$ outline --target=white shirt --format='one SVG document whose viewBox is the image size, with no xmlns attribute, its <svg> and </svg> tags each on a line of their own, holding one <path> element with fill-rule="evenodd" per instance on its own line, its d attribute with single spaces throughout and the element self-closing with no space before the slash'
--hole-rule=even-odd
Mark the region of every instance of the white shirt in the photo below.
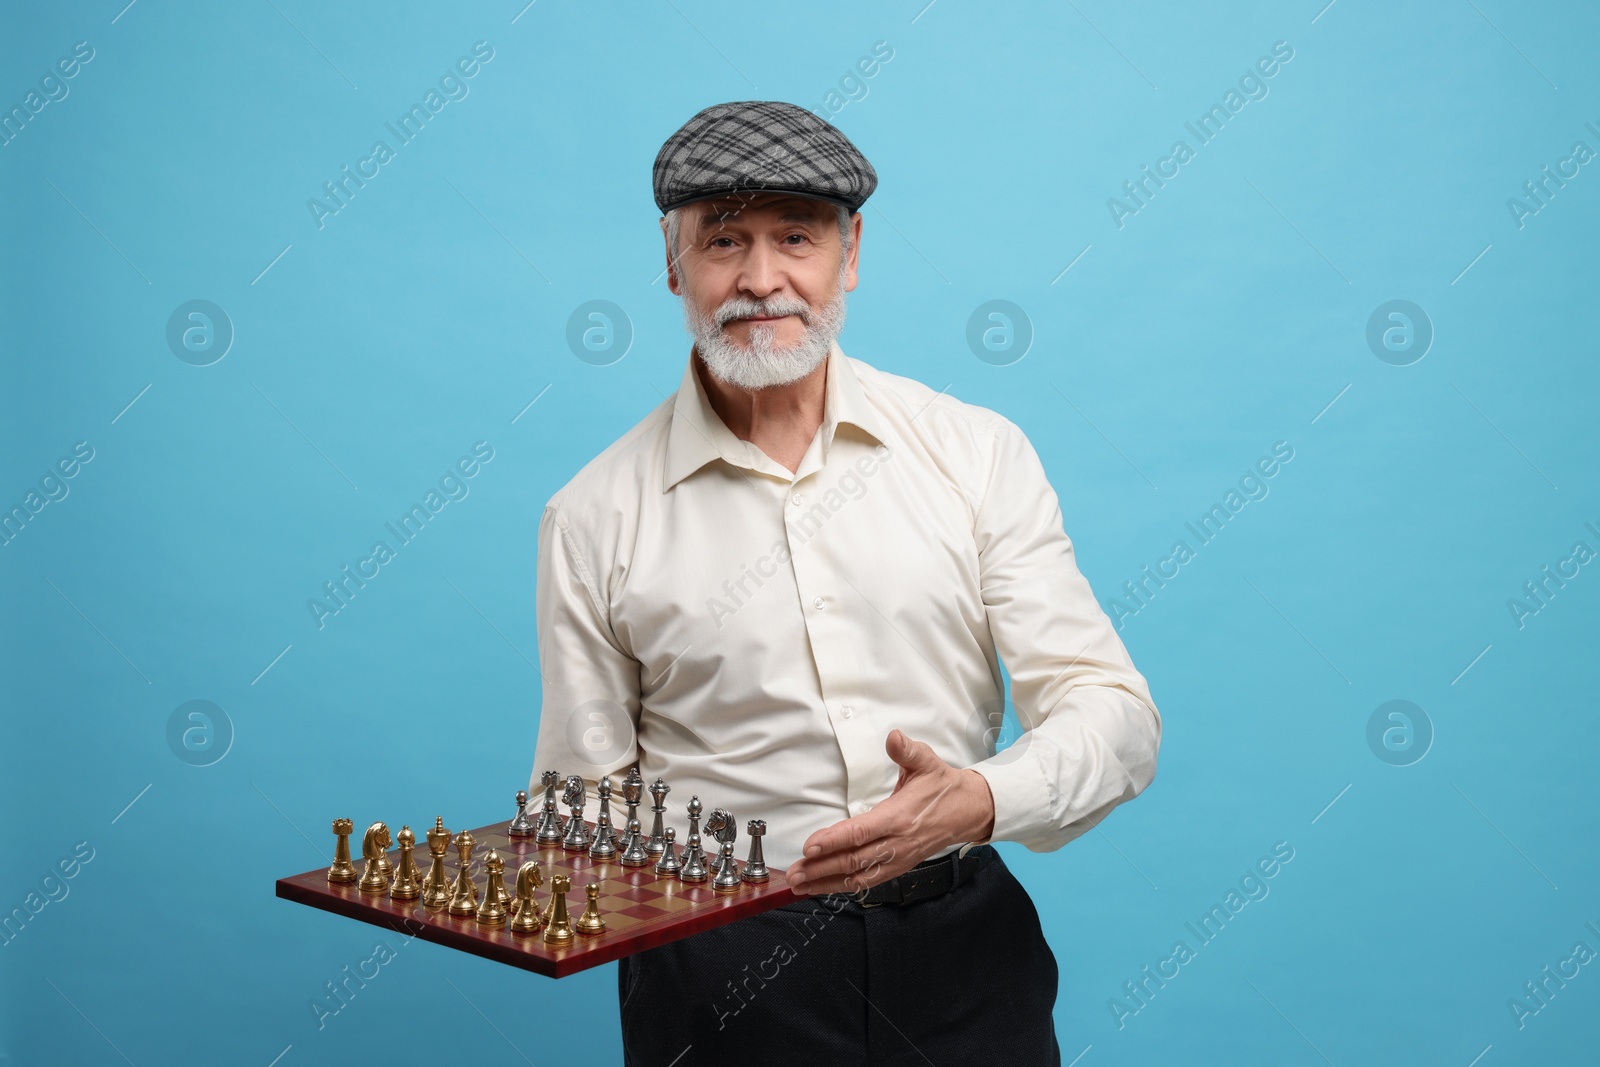
<svg viewBox="0 0 1600 1067">
<path fill-rule="evenodd" d="M 590 785 L 589 820 L 599 776 L 612 775 L 614 824 L 622 827 L 621 779 L 636 761 L 647 784 L 662 776 L 671 788 L 667 820 L 685 843 L 689 796 L 735 815 L 742 859 L 748 818 L 766 819 L 765 856 L 773 867 L 791 865 L 811 832 L 872 807 L 890 795 L 899 773 L 883 746 L 895 726 L 956 767 L 973 767 L 987 778 L 996 808 L 992 837 L 1044 851 L 1061 847 L 1147 787 L 1154 775 L 1162 723 L 1146 684 L 1076 565 L 1056 496 L 1027 437 L 1005 417 L 848 357 L 834 344 L 827 361 L 824 421 L 794 473 L 730 431 L 712 408 L 690 357 L 679 390 L 580 470 L 545 506 L 538 538 L 537 634 L 544 693 L 529 807 L 537 811 L 542 770 L 581 775 Z M 1005 662 L 1022 736 L 996 756 L 1003 682 L 997 657 Z M 639 815 L 646 833 L 652 824 L 647 793 Z"/>
</svg>

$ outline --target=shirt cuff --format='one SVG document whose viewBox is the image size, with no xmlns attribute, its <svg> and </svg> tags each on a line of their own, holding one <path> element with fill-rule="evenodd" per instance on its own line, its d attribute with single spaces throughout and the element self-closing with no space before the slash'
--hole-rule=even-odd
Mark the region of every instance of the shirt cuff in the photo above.
<svg viewBox="0 0 1600 1067">
<path fill-rule="evenodd" d="M 1049 844 L 1038 847 L 1035 839 L 1051 825 L 1052 800 L 1050 787 L 1045 775 L 1027 750 L 1029 746 L 1023 738 L 1018 743 L 971 767 L 983 776 L 988 784 L 994 805 L 994 825 L 989 841 L 1017 841 L 1036 851 L 1048 850 Z"/>
</svg>

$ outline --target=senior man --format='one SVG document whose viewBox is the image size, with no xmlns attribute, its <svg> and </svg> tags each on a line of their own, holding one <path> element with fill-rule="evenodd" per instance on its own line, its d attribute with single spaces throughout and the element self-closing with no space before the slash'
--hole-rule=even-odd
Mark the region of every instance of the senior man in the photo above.
<svg viewBox="0 0 1600 1067">
<path fill-rule="evenodd" d="M 836 342 L 860 265 L 863 204 L 878 182 L 872 166 L 840 131 L 801 108 L 780 102 L 733 102 L 701 110 L 663 144 L 652 174 L 671 292 L 680 296 L 693 343 L 678 391 L 589 463 L 548 501 L 538 535 L 537 610 L 543 697 L 535 770 L 581 768 L 586 781 L 638 764 L 645 779 L 666 778 L 676 807 L 691 796 L 767 822 L 766 854 L 809 899 L 623 959 L 618 977 L 623 1043 L 630 1066 L 726 1062 L 722 1056 L 772 1063 L 1059 1063 L 1052 1018 L 1058 971 L 1030 898 L 989 842 L 1007 840 L 1047 852 L 1084 833 L 1153 780 L 1161 723 L 1148 689 L 1077 567 L 1055 495 L 1028 438 L 1007 418 L 845 355 Z M 1020 736 L 996 753 L 1004 699 L 1001 661 L 1008 670 Z"/>
</svg>

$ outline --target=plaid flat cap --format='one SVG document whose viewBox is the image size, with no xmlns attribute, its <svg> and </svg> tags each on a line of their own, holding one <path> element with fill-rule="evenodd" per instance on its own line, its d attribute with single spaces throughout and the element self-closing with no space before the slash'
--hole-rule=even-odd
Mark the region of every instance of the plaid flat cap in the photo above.
<svg viewBox="0 0 1600 1067">
<path fill-rule="evenodd" d="M 785 192 L 833 201 L 855 213 L 876 188 L 877 176 L 869 162 L 840 130 L 803 108 L 780 101 L 742 101 L 715 105 L 698 112 L 664 143 L 653 164 L 654 200 L 663 213 L 693 201 L 730 193 Z"/>
</svg>

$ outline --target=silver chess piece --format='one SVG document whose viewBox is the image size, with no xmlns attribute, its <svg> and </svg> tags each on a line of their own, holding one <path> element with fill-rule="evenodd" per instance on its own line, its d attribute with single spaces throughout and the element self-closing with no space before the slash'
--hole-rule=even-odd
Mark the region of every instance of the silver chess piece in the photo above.
<svg viewBox="0 0 1600 1067">
<path fill-rule="evenodd" d="M 666 810 L 665 799 L 671 788 L 659 776 L 649 790 L 654 802 L 651 809 L 654 814 L 653 828 L 645 846 L 649 853 L 654 856 L 660 856 L 665 850 L 664 815 Z"/>
<path fill-rule="evenodd" d="M 643 796 L 644 782 L 639 774 L 637 764 L 629 770 L 622 784 L 622 794 L 627 806 L 626 815 L 623 821 L 625 843 L 627 828 L 638 819 L 638 808 Z"/>
<path fill-rule="evenodd" d="M 697 795 L 691 797 L 687 810 L 689 821 L 689 831 L 679 877 L 683 882 L 704 882 L 708 877 L 704 854 L 702 850 L 699 823 L 703 807 Z"/>
<path fill-rule="evenodd" d="M 570 851 L 586 851 L 591 843 L 591 838 L 583 817 L 583 813 L 586 797 L 586 786 L 581 776 L 572 775 L 567 778 L 562 800 L 571 810 L 562 844 L 563 849 Z"/>
<path fill-rule="evenodd" d="M 588 856 L 594 860 L 606 860 L 615 856 L 618 850 L 610 818 L 610 800 L 612 793 L 611 779 L 609 775 L 601 777 L 598 787 L 599 804 L 593 840 L 588 849 Z"/>
<path fill-rule="evenodd" d="M 516 815 L 507 828 L 507 835 L 513 837 L 525 837 L 532 836 L 535 832 L 534 822 L 529 817 L 527 812 L 528 794 L 526 790 L 519 790 L 516 794 Z"/>
<path fill-rule="evenodd" d="M 627 825 L 626 846 L 620 855 L 620 863 L 627 867 L 644 867 L 650 865 L 651 857 L 645 846 L 643 834 L 637 817 L 631 817 Z"/>
<path fill-rule="evenodd" d="M 716 865 L 716 874 L 712 884 L 715 891 L 730 892 L 738 890 L 742 885 L 734 852 L 734 844 L 737 833 L 737 823 L 728 809 L 714 809 L 707 821 L 707 832 L 720 844 L 720 852 Z"/>
<path fill-rule="evenodd" d="M 665 829 L 662 841 L 662 852 L 654 867 L 655 873 L 659 876 L 665 878 L 677 878 L 682 870 L 682 865 L 678 858 L 675 841 L 676 833 L 675 828 L 669 827 Z"/>
<path fill-rule="evenodd" d="M 764 860 L 762 840 L 766 831 L 766 822 L 762 819 L 750 819 L 747 824 L 747 831 L 751 841 L 749 854 L 741 876 L 743 881 L 754 884 L 766 883 L 769 879 L 769 872 Z"/>
<path fill-rule="evenodd" d="M 559 772 L 548 770 L 541 773 L 541 781 L 544 791 L 543 808 L 536 827 L 536 840 L 540 846 L 558 846 L 562 843 L 565 827 L 557 809 L 556 788 L 560 781 Z"/>
</svg>

